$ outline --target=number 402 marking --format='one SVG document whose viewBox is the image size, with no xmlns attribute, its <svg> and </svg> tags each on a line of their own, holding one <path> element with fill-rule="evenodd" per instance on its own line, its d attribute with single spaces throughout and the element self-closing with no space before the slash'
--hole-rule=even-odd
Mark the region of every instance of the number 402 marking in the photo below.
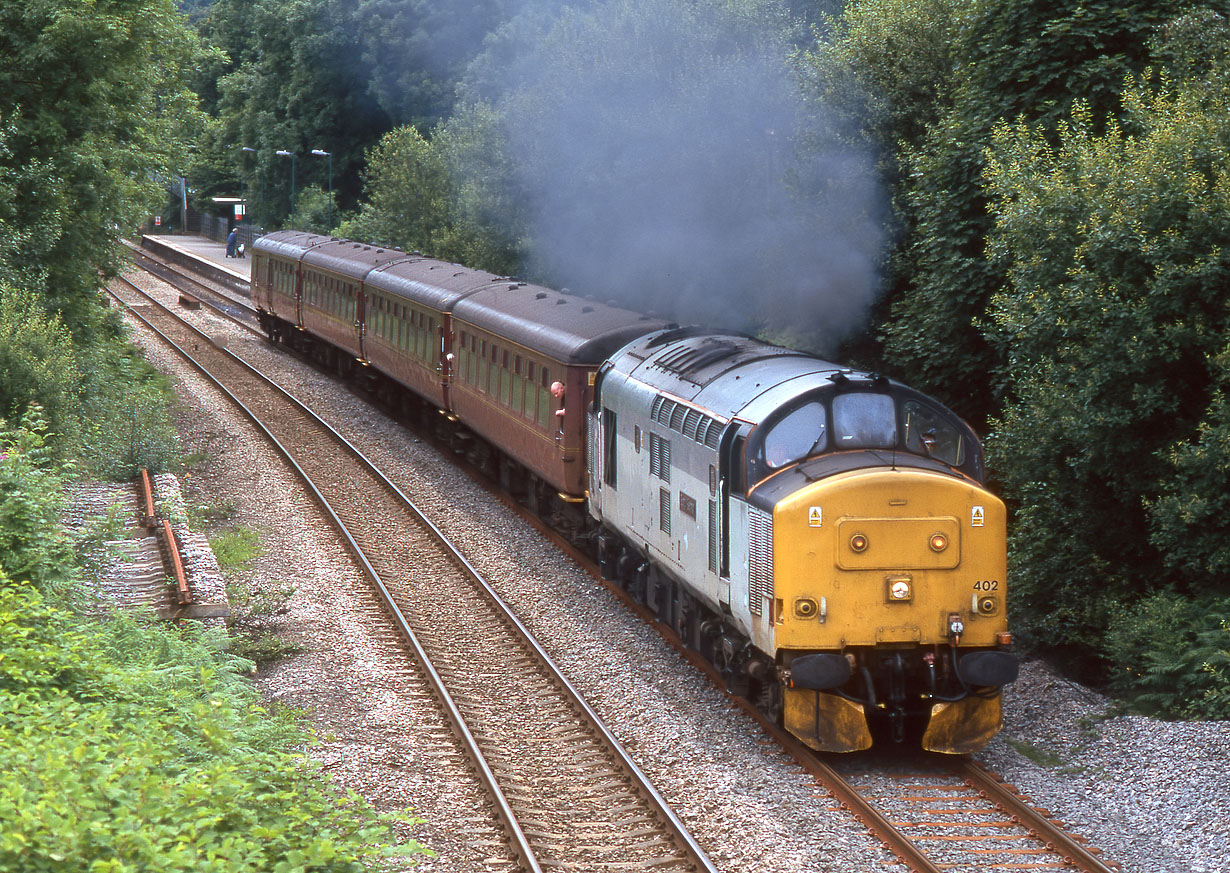
<svg viewBox="0 0 1230 873">
<path fill-rule="evenodd" d="M 974 590 L 979 591 L 994 591 L 998 589 L 999 585 L 999 580 L 988 580 L 986 581 L 978 581 L 974 583 Z"/>
</svg>

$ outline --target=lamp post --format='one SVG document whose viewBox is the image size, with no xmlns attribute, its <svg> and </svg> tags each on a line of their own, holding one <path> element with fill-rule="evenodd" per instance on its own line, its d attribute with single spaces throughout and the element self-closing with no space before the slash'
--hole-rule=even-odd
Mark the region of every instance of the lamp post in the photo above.
<svg viewBox="0 0 1230 873">
<path fill-rule="evenodd" d="M 295 154 L 286 150 L 277 150 L 275 155 L 282 156 L 289 156 L 291 160 L 290 216 L 293 218 L 295 206 Z"/>
<path fill-rule="evenodd" d="M 242 200 L 244 219 L 248 218 L 247 183 L 246 163 L 247 153 L 255 153 L 256 149 L 249 147 L 241 147 L 241 164 L 242 186 Z"/>
<path fill-rule="evenodd" d="M 331 235 L 332 227 L 332 153 L 321 149 L 313 149 L 311 154 L 318 156 L 326 156 L 328 159 L 328 194 L 329 198 L 328 205 L 328 231 Z"/>
</svg>

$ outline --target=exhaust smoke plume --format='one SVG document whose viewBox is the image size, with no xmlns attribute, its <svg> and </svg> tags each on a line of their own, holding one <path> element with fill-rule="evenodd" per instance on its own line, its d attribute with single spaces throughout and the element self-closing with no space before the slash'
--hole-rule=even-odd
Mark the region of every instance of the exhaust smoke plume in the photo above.
<svg viewBox="0 0 1230 873">
<path fill-rule="evenodd" d="M 497 46 L 504 91 L 496 100 L 512 157 L 532 202 L 528 204 L 532 269 L 552 284 L 685 323 L 767 334 L 776 340 L 830 354 L 839 340 L 860 326 L 877 290 L 876 264 L 882 242 L 881 199 L 869 157 L 848 152 L 814 115 L 809 117 L 789 63 L 788 22 L 775 0 L 608 0 L 581 11 L 563 7 L 541 39 L 510 42 Z"/>
</svg>

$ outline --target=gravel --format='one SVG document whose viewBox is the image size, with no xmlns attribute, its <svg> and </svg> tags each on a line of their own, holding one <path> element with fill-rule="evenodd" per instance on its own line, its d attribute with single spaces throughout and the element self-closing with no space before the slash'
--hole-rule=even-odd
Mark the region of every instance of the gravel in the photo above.
<svg viewBox="0 0 1230 873">
<path fill-rule="evenodd" d="M 721 870 L 778 871 L 901 870 L 883 849 L 662 640 L 578 567 L 429 447 L 330 380 L 233 329 L 221 327 L 231 348 L 315 399 L 314 408 L 346 435 L 364 437 L 364 450 L 472 557 L 667 798 Z M 404 657 L 335 534 L 321 523 L 299 485 L 220 396 L 173 356 L 144 341 L 154 365 L 171 374 L 183 404 L 179 423 L 186 451 L 206 458 L 181 484 L 189 502 L 235 505 L 232 522 L 258 528 L 264 536 L 264 554 L 240 581 L 258 592 L 294 588 L 284 610 L 261 619 L 298 651 L 262 667 L 256 679 L 267 698 L 306 709 L 323 740 L 315 750 L 340 788 L 352 788 L 383 810 L 412 808 L 423 820 L 403 831 L 438 852 L 419 869 L 462 873 L 508 869 L 483 797 L 415 669 Z M 1171 724 L 1133 716 L 1109 716 L 1110 703 L 1035 661 L 1024 665 L 1021 678 L 1008 693 L 1006 730 L 979 758 L 1131 873 L 1230 871 L 1230 779 L 1226 771 L 1230 723 Z"/>
</svg>

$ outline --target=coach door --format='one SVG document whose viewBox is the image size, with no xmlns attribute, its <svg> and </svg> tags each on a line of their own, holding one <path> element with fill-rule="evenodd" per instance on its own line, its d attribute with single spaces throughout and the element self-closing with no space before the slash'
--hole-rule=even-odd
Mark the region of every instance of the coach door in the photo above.
<svg viewBox="0 0 1230 873">
<path fill-rule="evenodd" d="M 366 345 L 367 323 L 367 297 L 363 284 L 355 287 L 355 316 L 354 321 L 355 339 L 359 361 L 366 364 L 368 360 Z"/>
</svg>

